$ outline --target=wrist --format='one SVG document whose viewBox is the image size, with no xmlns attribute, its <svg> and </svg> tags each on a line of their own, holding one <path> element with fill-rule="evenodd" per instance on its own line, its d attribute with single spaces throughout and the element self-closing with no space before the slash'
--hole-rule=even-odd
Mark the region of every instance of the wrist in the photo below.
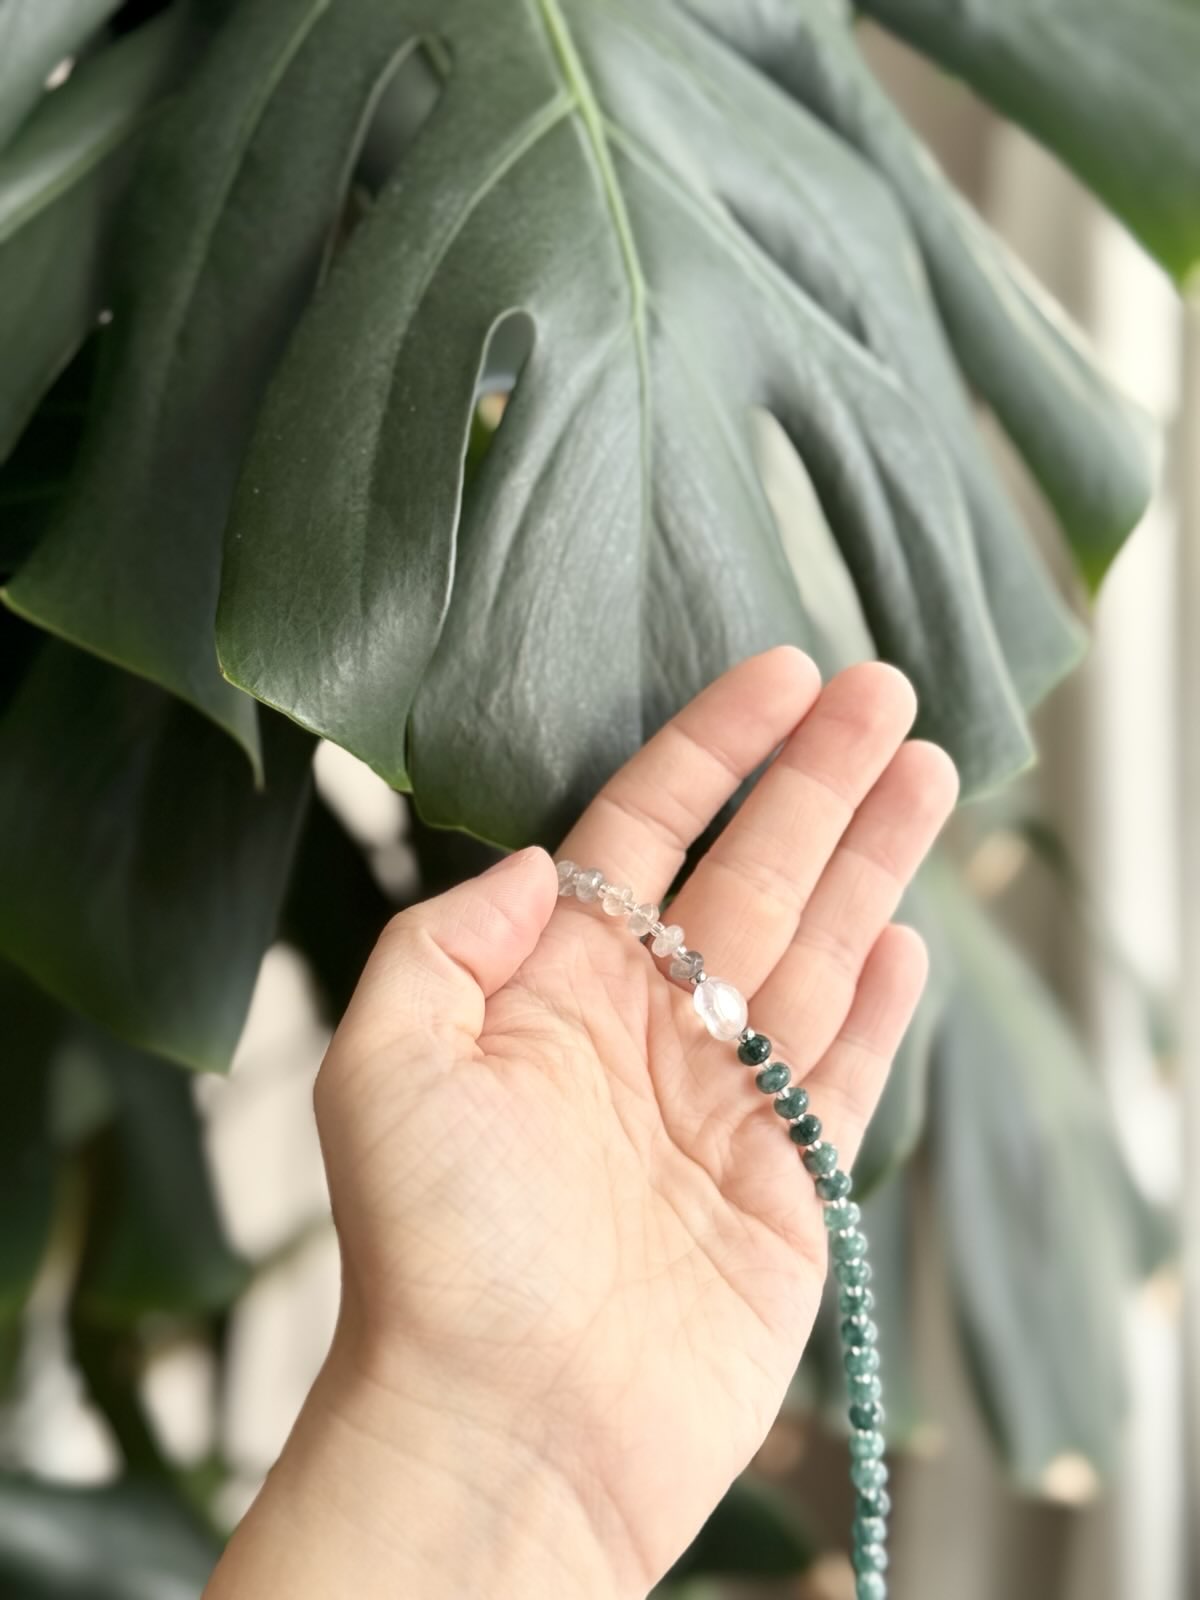
<svg viewBox="0 0 1200 1600">
<path fill-rule="evenodd" d="M 279 1461 L 230 1547 L 204 1600 L 236 1600 L 268 1590 L 299 1600 L 353 1595 L 356 1600 L 392 1600 L 399 1593 L 421 1600 L 461 1600 L 465 1596 L 502 1600 L 642 1600 L 650 1583 L 623 1557 L 617 1528 L 605 1539 L 606 1505 L 588 1507 L 576 1486 L 484 1396 L 476 1404 L 454 1384 L 450 1396 L 439 1395 L 435 1380 L 414 1361 L 403 1393 L 363 1371 L 344 1348 L 335 1345 Z"/>
</svg>

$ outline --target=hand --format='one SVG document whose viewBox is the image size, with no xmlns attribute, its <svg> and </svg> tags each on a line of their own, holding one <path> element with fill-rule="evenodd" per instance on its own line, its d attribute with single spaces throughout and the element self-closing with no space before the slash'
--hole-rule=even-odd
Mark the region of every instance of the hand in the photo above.
<svg viewBox="0 0 1200 1600">
<path fill-rule="evenodd" d="M 315 1100 L 344 1264 L 343 1310 L 331 1360 L 267 1493 L 214 1583 L 212 1596 L 258 1593 L 237 1577 L 272 1571 L 278 1593 L 300 1595 L 338 1534 L 352 1528 L 320 1594 L 388 1595 L 643 1596 L 682 1551 L 774 1420 L 812 1327 L 825 1272 L 825 1232 L 811 1182 L 749 1068 L 703 1030 L 686 990 L 670 982 L 621 921 L 557 893 L 551 858 L 534 849 L 396 918 L 379 943 L 320 1073 Z M 748 661 L 709 687 L 606 785 L 560 852 L 653 902 L 668 891 L 692 842 L 747 775 L 783 748 L 669 909 L 712 975 L 729 979 L 751 999 L 751 1024 L 775 1041 L 849 1167 L 925 978 L 925 953 L 915 933 L 890 923 L 900 895 L 954 804 L 957 783 L 949 759 L 933 745 L 905 741 L 916 707 L 908 682 L 878 663 L 848 669 L 821 691 L 812 662 L 786 647 Z M 287 1529 L 293 1581 L 279 1585 L 279 1551 L 256 1568 L 268 1526 Z"/>
</svg>

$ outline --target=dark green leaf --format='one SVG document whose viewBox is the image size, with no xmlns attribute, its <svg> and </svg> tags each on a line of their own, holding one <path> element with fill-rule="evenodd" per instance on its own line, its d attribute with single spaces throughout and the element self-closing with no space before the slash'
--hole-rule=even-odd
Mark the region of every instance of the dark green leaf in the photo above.
<svg viewBox="0 0 1200 1600">
<path fill-rule="evenodd" d="M 223 530 L 239 459 L 266 379 L 318 276 L 372 105 L 411 42 L 386 1 L 331 5 L 325 0 L 251 0 L 238 8 L 157 130 L 141 164 L 120 244 L 111 339 L 92 423 L 67 503 L 8 592 L 15 608 L 46 627 L 169 688 L 235 735 L 256 762 L 260 759 L 254 702 L 221 679 L 212 638 Z M 277 615 L 271 627 L 288 631 L 286 619 Z"/>
<path fill-rule="evenodd" d="M 1124 1402 L 1122 1307 L 1127 1284 L 1165 1248 L 1167 1232 L 1134 1186 L 1118 1147 L 1103 1098 L 1061 1013 L 1039 981 L 949 875 L 939 874 L 937 899 L 961 974 L 947 1004 L 935 1054 L 932 1085 L 935 1171 L 949 1250 L 952 1288 L 978 1393 L 1004 1456 L 1019 1484 L 1036 1489 L 1048 1465 L 1063 1453 L 1079 1453 L 1105 1475 L 1118 1461 Z"/>
<path fill-rule="evenodd" d="M 914 926 L 923 937 L 930 954 L 930 977 L 890 1071 L 883 1096 L 868 1128 L 854 1166 L 855 1191 L 859 1198 L 869 1194 L 910 1158 L 924 1130 L 927 1112 L 929 1074 L 935 1033 L 946 998 L 952 967 L 952 955 L 942 938 L 936 914 L 918 879 L 905 898 L 900 919 Z"/>
<path fill-rule="evenodd" d="M 394 908 L 373 874 L 363 851 L 324 802 L 315 797 L 308 809 L 282 915 L 281 934 L 307 958 L 326 1003 L 330 1021 L 337 1022 L 350 999 L 371 950 Z"/>
<path fill-rule="evenodd" d="M 130 1481 L 99 1488 L 73 1488 L 5 1474 L 0 1477 L 0 1592 L 17 1600 L 197 1600 L 221 1551 L 177 1498 L 160 1489 Z"/>
<path fill-rule="evenodd" d="M 554 836 L 601 779 L 682 701 L 736 657 L 782 638 L 810 644 L 818 632 L 805 607 L 804 552 L 793 576 L 759 485 L 749 436 L 752 407 L 774 412 L 801 452 L 857 588 L 878 648 L 917 680 L 925 729 L 950 747 L 972 787 L 1011 771 L 1031 754 L 1021 707 L 1074 659 L 1079 638 L 985 466 L 905 221 L 884 187 L 848 146 L 670 0 L 542 0 L 511 15 L 482 0 L 456 0 L 435 10 L 452 67 L 440 100 L 298 332 L 269 395 L 233 510 L 218 628 L 223 664 L 234 681 L 359 754 L 396 786 L 414 783 L 423 815 L 507 843 Z M 524 320 L 532 348 L 481 469 L 464 487 L 464 455 L 492 336 Z M 431 8 L 414 0 L 396 6 L 417 35 L 434 24 Z"/>
<path fill-rule="evenodd" d="M 1200 10 L 1193 0 L 1097 0 L 1088 6 L 1069 0 L 866 0 L 862 8 L 971 84 L 998 107 L 1053 149 L 1107 202 L 1177 278 L 1183 279 L 1200 258 L 1200 143 L 1196 136 L 1197 86 L 1200 82 Z"/>
<path fill-rule="evenodd" d="M 194 1102 L 194 1079 L 183 1070 L 89 1030 L 77 1043 L 107 1082 L 112 1093 L 113 1121 L 94 1142 L 89 1157 L 88 1229 L 76 1292 L 76 1316 L 83 1322 L 124 1328 L 153 1312 L 191 1317 L 225 1309 L 249 1282 L 250 1266 L 233 1252 L 224 1234 L 204 1142 L 203 1126 Z"/>
<path fill-rule="evenodd" d="M 734 1482 L 695 1540 L 666 1577 L 669 1583 L 704 1575 L 765 1578 L 790 1576 L 805 1571 L 816 1555 L 812 1539 L 802 1527 L 797 1512 L 780 1493 L 746 1475 Z"/>
<path fill-rule="evenodd" d="M 98 352 L 104 334 L 92 335 L 44 397 L 8 460 L 0 468 L 0 582 L 11 576 L 33 548 L 62 501 L 83 434 L 86 416 L 93 391 Z"/>
<path fill-rule="evenodd" d="M 1153 485 L 1149 421 L 1108 385 L 1094 367 L 1079 333 L 952 189 L 879 86 L 854 45 L 849 7 L 768 0 L 732 7 L 719 0 L 686 0 L 686 4 L 798 98 L 877 169 L 908 218 L 958 363 L 975 390 L 991 406 L 1045 492 L 1063 527 L 1085 578 L 1094 585 L 1143 513 Z M 1028 575 L 1032 554 L 1013 543 L 990 547 L 976 519 L 976 545 L 993 607 L 1001 617 L 1011 665 L 1029 694 L 1048 681 L 1037 644 L 1044 623 L 1035 611 L 1022 626 L 1022 612 L 1036 588 Z M 1138 128 L 1113 120 L 1106 131 L 1105 147 L 1113 150 L 1137 142 Z M 1018 662 L 1023 631 L 1032 650 L 1024 670 Z"/>
<path fill-rule="evenodd" d="M 30 1290 L 45 1255 L 53 1217 L 55 1161 L 48 1111 L 49 1062 L 59 1032 L 61 1017 L 56 1008 L 7 965 L 0 963 L 0 1016 L 3 1020 L 4 1051 L 0 1071 L 0 1393 L 6 1387 L 19 1347 L 20 1319 Z"/>
<path fill-rule="evenodd" d="M 46 81 L 52 71 L 72 54 L 117 9 L 123 0 L 4 0 L 0 7 L 0 146 L 4 145 L 45 93 Z"/>
<path fill-rule="evenodd" d="M 264 724 L 273 759 L 265 792 L 255 793 L 244 757 L 215 727 L 164 692 L 52 639 L 39 651 L 0 721 L 0 950 L 66 1004 L 139 1046 L 196 1068 L 225 1069 L 240 1031 L 263 950 L 273 933 L 308 784 L 310 741 L 280 718 Z"/>
<path fill-rule="evenodd" d="M 83 340 L 104 303 L 108 280 L 106 255 L 114 209 L 126 181 L 135 140 L 177 69 L 182 36 L 182 13 L 168 13 L 80 67 L 63 88 L 48 96 L 13 144 L 0 154 L 0 346 L 5 354 L 0 372 L 0 459 L 7 455 L 41 396 Z"/>
</svg>

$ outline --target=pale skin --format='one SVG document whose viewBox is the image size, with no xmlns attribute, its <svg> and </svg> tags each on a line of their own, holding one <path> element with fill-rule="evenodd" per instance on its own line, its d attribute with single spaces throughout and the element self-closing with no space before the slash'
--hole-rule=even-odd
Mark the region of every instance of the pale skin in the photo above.
<svg viewBox="0 0 1200 1600">
<path fill-rule="evenodd" d="M 690 1002 L 635 938 L 596 907 L 558 898 L 551 857 L 534 849 L 394 919 L 377 946 L 319 1075 L 315 1101 L 343 1261 L 343 1303 L 332 1350 L 283 1454 L 212 1578 L 204 1600 L 396 1600 L 641 1600 L 679 1555 L 770 1429 L 812 1327 L 827 1266 L 821 1208 L 780 1121 L 730 1047 L 707 1036 Z M 936 746 L 909 739 L 916 698 L 900 674 L 876 663 L 851 668 L 825 685 L 802 653 L 783 647 L 740 664 L 696 699 L 613 778 L 584 814 L 559 852 L 656 902 L 667 893 L 690 845 L 743 780 L 777 749 L 775 761 L 670 907 L 709 971 L 749 996 L 751 1018 L 804 1083 L 845 1166 L 852 1161 L 926 977 L 926 954 L 916 933 L 892 922 L 901 894 L 955 803 L 954 767 Z"/>
</svg>

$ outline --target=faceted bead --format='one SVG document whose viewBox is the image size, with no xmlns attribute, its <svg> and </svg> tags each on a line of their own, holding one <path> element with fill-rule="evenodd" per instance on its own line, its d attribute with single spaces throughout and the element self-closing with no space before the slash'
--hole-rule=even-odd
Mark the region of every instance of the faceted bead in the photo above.
<svg viewBox="0 0 1200 1600">
<path fill-rule="evenodd" d="M 860 1575 L 875 1574 L 886 1570 L 888 1562 L 886 1547 L 880 1541 L 855 1545 L 854 1556 L 855 1569 Z"/>
<path fill-rule="evenodd" d="M 775 1062 L 758 1072 L 755 1079 L 757 1087 L 764 1093 L 773 1094 L 786 1087 L 791 1077 L 791 1069 L 783 1062 Z"/>
<path fill-rule="evenodd" d="M 711 1035 L 721 1040 L 735 1040 L 746 1029 L 748 1014 L 747 999 L 732 985 L 717 978 L 707 978 L 694 989 L 693 998 L 694 1007 Z"/>
<path fill-rule="evenodd" d="M 850 1475 L 854 1486 L 861 1491 L 869 1491 L 883 1488 L 888 1479 L 888 1468 L 882 1460 L 854 1461 L 851 1466 Z"/>
<path fill-rule="evenodd" d="M 624 886 L 607 885 L 602 892 L 601 903 L 605 913 L 611 916 L 628 915 L 633 908 L 634 898 L 632 890 Z"/>
<path fill-rule="evenodd" d="M 653 939 L 651 948 L 655 956 L 664 957 L 673 955 L 684 943 L 684 930 L 679 925 L 666 925 Z"/>
<path fill-rule="evenodd" d="M 603 873 L 598 868 L 579 872 L 575 886 L 575 891 L 579 900 L 587 902 L 594 901 L 600 892 L 604 882 Z"/>
<path fill-rule="evenodd" d="M 872 1571 L 860 1573 L 856 1578 L 856 1600 L 887 1600 L 887 1588 L 885 1580 L 879 1573 Z"/>
<path fill-rule="evenodd" d="M 887 1529 L 885 1519 L 880 1516 L 856 1516 L 852 1526 L 852 1539 L 855 1545 L 881 1544 L 886 1538 Z"/>
<path fill-rule="evenodd" d="M 855 1404 L 850 1407 L 849 1416 L 853 1427 L 860 1430 L 881 1429 L 886 1415 L 883 1405 L 877 1402 L 870 1402 L 866 1404 Z"/>
<path fill-rule="evenodd" d="M 840 1170 L 827 1177 L 820 1178 L 815 1185 L 817 1193 L 823 1201 L 834 1201 L 844 1198 L 850 1194 L 852 1187 L 852 1181 L 849 1175 Z"/>
<path fill-rule="evenodd" d="M 882 1383 L 876 1372 L 863 1375 L 848 1375 L 847 1380 L 848 1393 L 852 1404 L 870 1404 L 882 1400 Z"/>
<path fill-rule="evenodd" d="M 777 1114 L 784 1118 L 791 1119 L 799 1116 L 805 1112 L 809 1103 L 808 1092 L 802 1086 L 794 1086 L 779 1094 L 774 1103 L 774 1108 Z"/>
<path fill-rule="evenodd" d="M 561 897 L 574 893 L 576 879 L 579 872 L 577 865 L 572 861 L 565 859 L 557 862 L 556 867 L 558 879 L 558 892 Z"/>
<path fill-rule="evenodd" d="M 835 1262 L 834 1271 L 839 1283 L 845 1288 L 861 1288 L 866 1286 L 873 1276 L 873 1269 L 868 1261 L 861 1259 Z"/>
<path fill-rule="evenodd" d="M 739 1059 L 743 1064 L 756 1066 L 766 1062 L 771 1053 L 771 1041 L 763 1034 L 753 1033 L 739 1044 L 737 1053 Z"/>
<path fill-rule="evenodd" d="M 843 1353 L 843 1360 L 846 1371 L 852 1377 L 871 1375 L 878 1373 L 880 1365 L 879 1351 L 873 1347 L 847 1348 Z"/>
<path fill-rule="evenodd" d="M 878 1341 L 878 1328 L 870 1318 L 864 1315 L 854 1315 L 843 1320 L 841 1324 L 841 1333 L 844 1344 L 849 1347 L 857 1348 L 873 1345 Z"/>
<path fill-rule="evenodd" d="M 630 931 L 638 938 L 644 937 L 658 920 L 659 908 L 654 904 L 644 903 L 635 907 L 630 914 L 629 923 Z"/>
<path fill-rule="evenodd" d="M 827 1205 L 824 1210 L 824 1225 L 831 1230 L 843 1229 L 855 1226 L 861 1220 L 861 1211 L 857 1203 L 843 1199 Z"/>
<path fill-rule="evenodd" d="M 882 1435 L 875 1430 L 851 1433 L 849 1444 L 851 1458 L 856 1461 L 875 1460 L 881 1459 L 884 1453 L 884 1440 Z"/>
<path fill-rule="evenodd" d="M 867 1249 L 867 1239 L 857 1228 L 835 1233 L 830 1238 L 830 1249 L 836 1261 L 843 1262 L 859 1259 L 865 1256 Z"/>
<path fill-rule="evenodd" d="M 822 1126 L 820 1119 L 811 1113 L 802 1117 L 790 1128 L 789 1133 L 792 1140 L 799 1145 L 806 1146 L 815 1143 L 820 1137 Z"/>
<path fill-rule="evenodd" d="M 703 973 L 703 958 L 699 952 L 681 949 L 672 960 L 669 968 L 670 976 L 675 979 L 688 982 L 693 981 Z"/>
<path fill-rule="evenodd" d="M 816 1145 L 804 1153 L 803 1162 L 806 1169 L 815 1176 L 828 1177 L 837 1170 L 838 1152 L 834 1146 L 826 1143 Z"/>
</svg>

